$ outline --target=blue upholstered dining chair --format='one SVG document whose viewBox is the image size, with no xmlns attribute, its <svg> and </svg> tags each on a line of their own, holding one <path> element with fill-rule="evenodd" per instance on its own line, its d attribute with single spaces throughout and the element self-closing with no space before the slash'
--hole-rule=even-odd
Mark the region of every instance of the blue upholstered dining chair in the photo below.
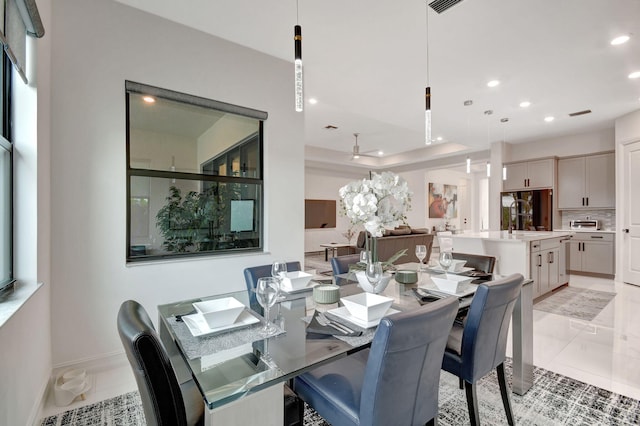
<svg viewBox="0 0 640 426">
<path fill-rule="evenodd" d="M 169 357 L 145 309 L 138 303 L 131 299 L 122 303 L 118 313 L 117 322 L 118 331 L 137 383 L 147 425 L 170 425 L 181 426 L 204 425 L 204 399 L 193 380 L 188 380 L 180 385 L 170 362 Z"/>
<path fill-rule="evenodd" d="M 254 290 L 256 287 L 258 279 L 262 277 L 267 277 L 271 276 L 271 264 L 267 265 L 264 265 L 247 268 L 244 271 L 244 275 L 250 303 L 250 308 L 256 312 L 262 313 L 263 309 L 259 304 Z M 301 265 L 299 261 L 295 261 L 293 262 L 287 262 L 287 270 L 288 272 L 301 270 Z"/>
<path fill-rule="evenodd" d="M 346 255 L 333 257 L 330 261 L 334 276 L 340 274 L 349 272 L 349 265 L 355 264 L 355 263 L 359 262 L 360 258 L 360 254 L 352 254 L 350 255 Z"/>
<path fill-rule="evenodd" d="M 524 279 L 521 274 L 514 274 L 509 277 L 479 285 L 473 298 L 463 325 L 454 324 L 448 339 L 443 361 L 442 368 L 460 378 L 461 389 L 464 382 L 471 425 L 480 425 L 476 392 L 476 382 L 496 368 L 503 403 L 509 425 L 513 425 L 514 421 L 505 376 L 504 365 L 507 337 L 511 316 Z"/>
<path fill-rule="evenodd" d="M 438 392 L 442 357 L 448 334 L 458 308 L 457 298 L 448 297 L 414 310 L 395 314 L 381 319 L 370 348 L 330 363 L 298 376 L 294 382 L 294 391 L 333 426 L 354 425 L 415 425 L 434 424 L 438 413 Z"/>
</svg>

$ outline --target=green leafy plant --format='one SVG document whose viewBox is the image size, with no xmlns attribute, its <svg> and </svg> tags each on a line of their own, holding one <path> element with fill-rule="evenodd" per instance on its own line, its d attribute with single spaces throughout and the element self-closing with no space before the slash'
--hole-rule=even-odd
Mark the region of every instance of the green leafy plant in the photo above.
<svg viewBox="0 0 640 426">
<path fill-rule="evenodd" d="M 215 235 L 224 223 L 227 208 L 224 202 L 224 189 L 217 185 L 211 185 L 202 192 L 190 191 L 183 197 L 180 189 L 174 186 L 170 187 L 169 194 L 166 198 L 167 203 L 159 210 L 156 216 L 156 225 L 164 239 L 163 246 L 169 252 L 183 253 L 190 251 L 203 251 L 212 250 Z"/>
</svg>

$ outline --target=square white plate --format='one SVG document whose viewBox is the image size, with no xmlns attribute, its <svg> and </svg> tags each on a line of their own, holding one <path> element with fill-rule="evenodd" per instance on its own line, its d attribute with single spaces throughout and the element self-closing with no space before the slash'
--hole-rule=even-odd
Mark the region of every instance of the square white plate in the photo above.
<svg viewBox="0 0 640 426">
<path fill-rule="evenodd" d="M 194 337 L 198 337 L 207 335 L 218 332 L 230 330 L 237 328 L 246 326 L 260 322 L 260 319 L 255 316 L 249 311 L 245 309 L 238 317 L 234 323 L 220 327 L 211 329 L 202 315 L 198 313 L 182 316 L 183 321 Z"/>
<path fill-rule="evenodd" d="M 396 309 L 390 308 L 387 311 L 382 317 L 372 321 L 368 322 L 362 320 L 358 318 L 351 315 L 346 307 L 342 306 L 343 307 L 336 308 L 326 311 L 326 312 L 334 315 L 355 325 L 366 329 L 377 326 L 383 317 L 400 312 Z"/>
<path fill-rule="evenodd" d="M 433 293 L 436 295 L 453 295 L 461 298 L 475 293 L 477 289 L 477 284 L 467 284 L 462 287 L 459 291 L 454 293 L 445 291 L 440 289 L 436 284 L 431 282 L 421 287 L 425 289 L 429 292 Z"/>
<path fill-rule="evenodd" d="M 429 267 L 425 268 L 429 271 L 432 271 L 438 273 L 445 273 L 446 271 L 440 266 L 432 266 L 434 267 Z M 450 274 L 460 274 L 474 270 L 474 268 L 468 267 L 462 267 L 460 271 L 453 272 L 451 271 L 447 272 Z"/>
</svg>

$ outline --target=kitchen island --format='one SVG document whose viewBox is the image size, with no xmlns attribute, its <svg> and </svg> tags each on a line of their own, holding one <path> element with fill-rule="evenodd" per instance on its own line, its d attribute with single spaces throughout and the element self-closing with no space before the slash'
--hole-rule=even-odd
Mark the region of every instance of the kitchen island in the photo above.
<svg viewBox="0 0 640 426">
<path fill-rule="evenodd" d="M 455 234 L 451 236 L 453 243 L 453 251 L 457 252 L 496 256 L 495 273 L 501 275 L 519 273 L 532 280 L 523 286 L 520 296 L 516 302 L 512 319 L 513 341 L 511 356 L 514 360 L 513 379 L 514 392 L 522 395 L 533 385 L 533 299 L 565 283 L 566 259 L 562 253 L 567 252 L 563 241 L 569 241 L 573 232 L 515 231 L 511 234 L 506 231 L 488 231 L 482 232 Z"/>
</svg>

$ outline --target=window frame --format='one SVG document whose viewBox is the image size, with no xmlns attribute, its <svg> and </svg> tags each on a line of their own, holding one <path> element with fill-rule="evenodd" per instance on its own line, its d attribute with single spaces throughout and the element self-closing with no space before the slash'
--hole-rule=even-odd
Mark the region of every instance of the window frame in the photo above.
<svg viewBox="0 0 640 426">
<path fill-rule="evenodd" d="M 268 113 L 260 111 L 160 88 L 155 87 L 129 81 L 125 81 L 126 125 L 126 240 L 125 256 L 127 264 L 158 261 L 166 259 L 225 255 L 260 251 L 264 251 L 264 123 Z M 210 182 L 222 184 L 241 184 L 255 185 L 259 197 L 259 201 L 256 206 L 256 233 L 260 243 L 255 247 L 225 249 L 175 253 L 166 253 L 151 255 L 133 255 L 132 248 L 132 204 L 131 183 L 132 177 L 142 177 L 199 181 L 202 189 L 204 182 Z M 254 177 L 231 176 L 227 175 L 204 174 L 204 170 L 200 169 L 200 173 L 184 172 L 169 170 L 145 169 L 131 167 L 131 121 L 130 97 L 131 93 L 149 95 L 159 98 L 176 101 L 256 119 L 258 123 L 258 161 L 259 173 Z"/>
<path fill-rule="evenodd" d="M 8 184 L 9 204 L 8 208 L 9 224 L 4 236 L 9 240 L 7 252 L 9 269 L 7 276 L 0 276 L 0 292 L 12 288 L 16 280 L 14 273 L 14 198 L 14 183 L 15 179 L 14 172 L 14 145 L 12 139 L 12 119 L 11 114 L 12 108 L 12 65 L 4 48 L 0 57 L 0 84 L 2 93 L 0 93 L 0 123 L 1 127 L 0 132 L 0 141 L 1 149 L 7 150 L 9 154 L 9 180 Z"/>
</svg>

